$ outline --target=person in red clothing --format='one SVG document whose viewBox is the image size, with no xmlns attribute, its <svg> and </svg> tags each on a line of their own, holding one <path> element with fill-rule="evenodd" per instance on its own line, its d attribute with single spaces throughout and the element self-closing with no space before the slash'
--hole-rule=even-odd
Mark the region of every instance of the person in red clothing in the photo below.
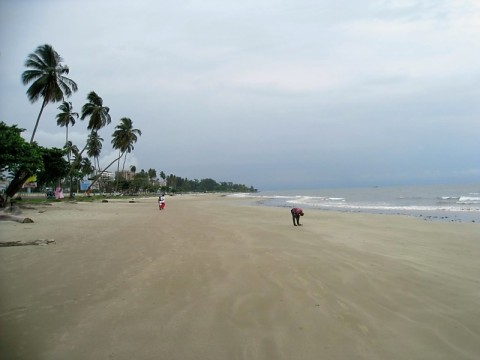
<svg viewBox="0 0 480 360">
<path fill-rule="evenodd" d="M 159 205 L 159 209 L 162 210 L 165 208 L 165 194 L 163 194 L 159 197 L 158 201 Z"/>
<path fill-rule="evenodd" d="M 302 209 L 300 208 L 292 208 L 291 210 L 293 225 L 296 226 L 302 226 L 299 222 L 300 216 L 304 216 L 304 213 Z"/>
</svg>

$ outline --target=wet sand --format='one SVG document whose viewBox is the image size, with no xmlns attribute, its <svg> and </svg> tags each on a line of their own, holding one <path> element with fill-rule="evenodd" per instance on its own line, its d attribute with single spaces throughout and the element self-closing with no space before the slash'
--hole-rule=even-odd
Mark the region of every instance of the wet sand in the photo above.
<svg viewBox="0 0 480 360">
<path fill-rule="evenodd" d="M 160 212 L 155 198 L 89 203 L 56 203 L 50 206 L 24 210 L 22 215 L 33 219 L 35 223 L 0 222 L 0 241 L 56 240 L 51 245 L 0 247 L 0 346 L 2 359 L 166 359 L 170 360 L 257 359 L 477 359 L 480 353 L 480 225 L 429 222 L 409 217 L 310 211 L 301 219 L 302 227 L 292 226 L 289 209 L 252 206 L 245 200 L 212 195 L 167 197 L 167 208 Z"/>
</svg>

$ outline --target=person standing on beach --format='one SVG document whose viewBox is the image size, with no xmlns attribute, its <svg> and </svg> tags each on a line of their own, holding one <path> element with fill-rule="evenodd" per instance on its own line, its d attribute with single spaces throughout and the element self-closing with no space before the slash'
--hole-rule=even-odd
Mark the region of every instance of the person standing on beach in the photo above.
<svg viewBox="0 0 480 360">
<path fill-rule="evenodd" d="M 302 226 L 299 222 L 300 216 L 304 216 L 304 213 L 302 209 L 300 208 L 292 208 L 291 210 L 293 225 L 296 226 Z"/>
<path fill-rule="evenodd" d="M 163 210 L 165 207 L 165 197 L 163 193 L 159 198 L 158 203 L 159 201 L 159 210 Z"/>
</svg>

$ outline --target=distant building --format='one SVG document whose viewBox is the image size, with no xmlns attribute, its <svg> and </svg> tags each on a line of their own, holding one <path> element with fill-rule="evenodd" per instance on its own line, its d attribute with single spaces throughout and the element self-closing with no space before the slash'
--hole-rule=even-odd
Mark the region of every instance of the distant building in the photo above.
<svg viewBox="0 0 480 360">
<path fill-rule="evenodd" d="M 103 171 L 105 172 L 101 173 L 101 179 L 104 181 L 112 181 L 114 180 L 114 176 L 112 172 L 107 171 Z M 91 177 L 87 178 L 90 180 L 94 180 L 100 172 L 96 170 L 95 171 Z"/>
<path fill-rule="evenodd" d="M 115 175 L 124 179 L 128 181 L 133 180 L 135 173 L 129 170 L 124 170 L 122 171 L 117 171 L 115 174 Z"/>
</svg>

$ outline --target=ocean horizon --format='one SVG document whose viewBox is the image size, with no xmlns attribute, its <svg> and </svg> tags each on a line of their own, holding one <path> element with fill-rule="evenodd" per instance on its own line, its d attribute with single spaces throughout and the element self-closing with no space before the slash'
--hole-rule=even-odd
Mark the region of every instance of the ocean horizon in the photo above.
<svg viewBox="0 0 480 360">
<path fill-rule="evenodd" d="M 352 188 L 331 188 L 261 191 L 254 193 L 234 194 L 230 196 L 252 199 L 255 204 L 266 206 L 285 207 L 300 207 L 304 209 L 330 211 L 370 213 L 375 214 L 401 215 L 412 216 L 434 221 L 459 222 L 467 222 L 480 223 L 480 184 L 456 185 L 387 186 L 380 186 Z"/>
</svg>

